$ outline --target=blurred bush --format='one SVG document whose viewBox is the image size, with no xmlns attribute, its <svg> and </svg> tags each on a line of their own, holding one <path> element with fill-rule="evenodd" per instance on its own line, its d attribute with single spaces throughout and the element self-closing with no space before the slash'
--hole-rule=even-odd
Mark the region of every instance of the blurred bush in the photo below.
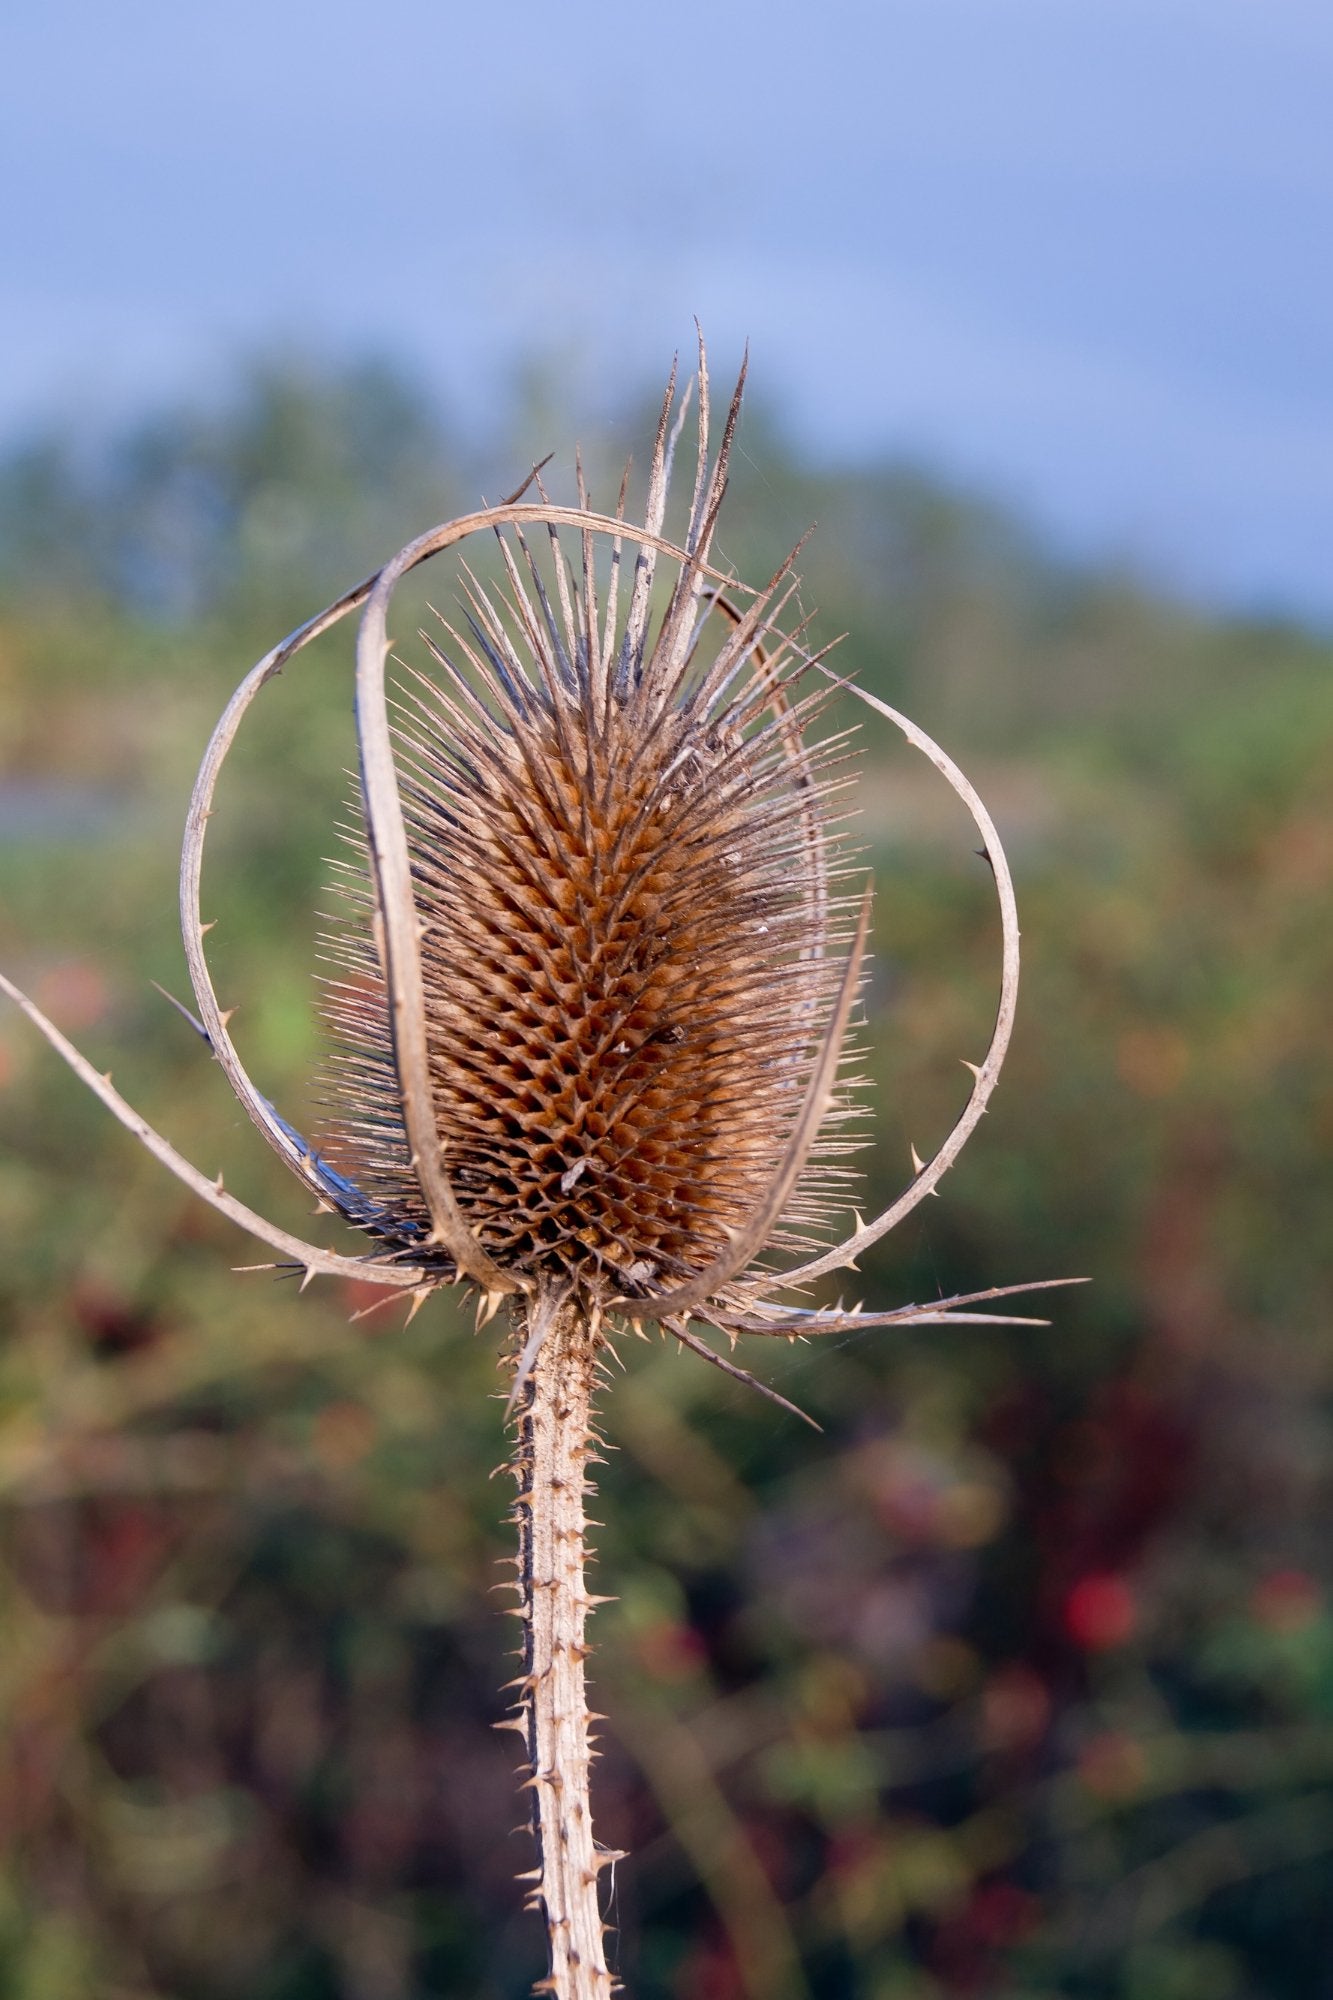
<svg viewBox="0 0 1333 2000">
<path fill-rule="evenodd" d="M 607 1714 L 600 1833 L 631 1852 L 610 1890 L 626 1986 L 643 2000 L 1288 1999 L 1324 1992 L 1333 1943 L 1333 1563 L 1324 1531 L 1333 1461 L 1328 1283 L 1333 705 L 1330 647 L 1281 625 L 1220 625 L 1113 577 L 1062 570 L 1011 520 L 903 467 L 812 467 L 762 410 L 751 416 L 722 546 L 745 573 L 765 572 L 815 518 L 801 572 L 823 636 L 847 628 L 842 663 L 947 740 L 993 803 L 1018 873 L 1027 959 L 1019 1035 L 996 1105 L 965 1162 L 862 1276 L 874 1301 L 1075 1271 L 1096 1283 L 1053 1300 L 1050 1329 L 882 1334 L 745 1356 L 824 1424 L 819 1438 L 659 1346 L 627 1342 L 607 1428 L 596 1693 Z M 230 1271 L 258 1254 L 163 1176 L 8 1011 L 0 1022 L 4 1343 L 0 1356 L 0 1989 L 20 2000 L 374 2000 L 521 1995 L 541 1963 L 511 1879 L 528 1861 L 498 1689 L 510 1671 L 495 1585 L 509 1547 L 493 1332 L 476 1339 L 440 1301 L 406 1329 L 393 1308 L 352 1322 L 360 1298 Z M 188 1030 L 148 983 L 183 989 L 174 911 L 176 838 L 197 754 L 249 658 L 423 525 L 522 478 L 524 457 L 471 443 L 388 368 L 330 376 L 266 367 L 222 411 L 180 411 L 103 445 L 46 437 L 0 463 L 0 960 L 190 1156 L 295 1228 L 309 1221 Z M 205 884 L 221 991 L 261 1085 L 296 1119 L 314 1119 L 310 972 L 324 867 L 351 749 L 347 647 L 329 640 L 269 693 L 223 792 Z M 955 1115 L 993 1007 L 996 943 L 983 866 L 930 779 L 867 729 L 862 821 L 880 885 L 871 1046 L 879 1119 L 866 1200 L 885 1200 Z M 585 444 L 598 484 L 648 420 L 631 412 Z"/>
</svg>

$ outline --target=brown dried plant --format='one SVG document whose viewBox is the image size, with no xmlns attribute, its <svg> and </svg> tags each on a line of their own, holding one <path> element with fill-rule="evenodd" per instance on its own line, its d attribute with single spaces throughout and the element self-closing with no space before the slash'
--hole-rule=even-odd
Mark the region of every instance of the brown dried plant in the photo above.
<svg viewBox="0 0 1333 2000">
<path fill-rule="evenodd" d="M 1002 919 L 1003 960 L 997 1024 L 962 1117 L 888 1210 L 831 1248 L 819 1244 L 848 1190 L 852 1084 L 843 1071 L 845 1034 L 860 988 L 871 901 L 841 836 L 849 743 L 809 734 L 841 682 L 783 621 L 796 593 L 791 558 L 761 590 L 749 590 L 711 560 L 745 371 L 710 458 L 708 373 L 700 345 L 696 471 L 683 535 L 664 538 L 670 470 L 692 392 L 677 400 L 674 368 L 656 433 L 643 524 L 593 511 L 580 472 L 577 507 L 552 504 L 537 473 L 516 496 L 433 530 L 283 641 L 242 681 L 215 730 L 196 782 L 182 850 L 180 910 L 200 1029 L 254 1124 L 323 1206 L 372 1240 L 356 1257 L 303 1242 L 247 1208 L 174 1151 L 6 978 L 0 984 L 104 1103 L 173 1172 L 302 1275 L 341 1274 L 421 1301 L 442 1285 L 474 1292 L 480 1326 L 508 1306 L 524 1664 L 513 1721 L 527 1752 L 538 1862 L 527 1879 L 547 1921 L 551 1970 L 539 1988 L 569 2000 L 606 2000 L 611 1992 L 597 1879 L 613 1856 L 594 1841 L 589 1806 L 585 1535 L 594 1388 L 618 1331 L 652 1322 L 729 1375 L 754 1381 L 693 1329 L 794 1338 L 878 1326 L 1032 1322 L 981 1310 L 1019 1285 L 881 1312 L 779 1300 L 854 1262 L 935 1188 L 982 1115 L 1003 1061 L 1015 1009 L 1019 940 L 1010 874 L 992 821 L 966 778 L 917 726 L 863 689 L 849 688 L 926 755 L 972 813 L 992 869 Z M 328 943 L 338 966 L 323 1007 L 337 1046 L 326 1071 L 336 1122 L 318 1152 L 259 1093 L 240 1061 L 209 974 L 199 900 L 204 840 L 220 769 L 253 699 L 309 642 L 360 608 L 355 713 L 361 764 L 356 854 L 341 870 L 349 911 Z M 389 600 L 409 570 L 472 536 L 495 534 L 501 581 L 490 589 L 464 564 L 462 625 L 440 622 L 429 674 L 404 672 L 393 700 L 386 684 Z M 567 564 L 559 530 L 578 538 L 579 564 Z"/>
</svg>

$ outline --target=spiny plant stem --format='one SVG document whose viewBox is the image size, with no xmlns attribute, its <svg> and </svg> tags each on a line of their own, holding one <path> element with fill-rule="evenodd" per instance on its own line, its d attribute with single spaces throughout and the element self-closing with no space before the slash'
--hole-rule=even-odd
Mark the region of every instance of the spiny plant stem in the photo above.
<svg viewBox="0 0 1333 2000">
<path fill-rule="evenodd" d="M 524 1667 L 515 1719 L 528 1751 L 538 1865 L 526 1879 L 534 1883 L 533 1902 L 545 1908 L 550 1952 L 550 1973 L 534 1990 L 564 2000 L 610 2000 L 613 1988 L 606 1962 L 598 1892 L 599 1871 L 618 1856 L 596 1846 L 588 1797 L 591 1757 L 584 1669 L 586 1619 L 594 1603 L 585 1586 L 585 1497 L 591 1490 L 586 1471 L 599 1443 L 590 1426 L 600 1335 L 579 1306 L 567 1302 L 556 1308 L 520 1395 L 513 1467 L 519 1490 L 514 1514 L 519 1530 L 518 1584 L 524 1631 Z"/>
</svg>

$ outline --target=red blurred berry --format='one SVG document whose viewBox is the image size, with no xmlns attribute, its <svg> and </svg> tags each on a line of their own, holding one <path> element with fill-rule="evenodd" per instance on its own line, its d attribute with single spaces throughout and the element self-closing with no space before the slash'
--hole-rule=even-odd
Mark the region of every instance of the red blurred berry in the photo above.
<svg viewBox="0 0 1333 2000">
<path fill-rule="evenodd" d="M 1063 1606 L 1063 1622 L 1067 1633 L 1081 1649 L 1092 1652 L 1111 1650 L 1122 1645 L 1134 1634 L 1138 1621 L 1138 1608 L 1133 1592 L 1124 1578 L 1113 1574 L 1092 1573 L 1084 1576 L 1069 1591 Z"/>
</svg>

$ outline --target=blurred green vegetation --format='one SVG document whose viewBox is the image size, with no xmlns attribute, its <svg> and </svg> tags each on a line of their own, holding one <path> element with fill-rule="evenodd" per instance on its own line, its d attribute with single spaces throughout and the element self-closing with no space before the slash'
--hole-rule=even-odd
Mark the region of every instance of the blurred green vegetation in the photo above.
<svg viewBox="0 0 1333 2000">
<path fill-rule="evenodd" d="M 1114 576 L 1061 569 L 1012 520 L 904 467 L 812 467 L 761 408 L 747 416 L 721 550 L 755 577 L 817 520 L 800 568 L 821 638 L 848 631 L 839 661 L 942 738 L 977 779 L 1012 850 L 1026 937 L 1020 1028 L 998 1099 L 963 1164 L 862 1275 L 873 1302 L 1076 1271 L 1096 1282 L 1052 1299 L 1050 1329 L 885 1333 L 743 1355 L 825 1426 L 819 1438 L 677 1353 L 627 1340 L 606 1431 L 595 1695 L 608 1717 L 598 1778 L 601 1837 L 631 1850 L 610 1891 L 621 1971 L 637 2000 L 1295 2000 L 1325 1992 L 1333 1944 L 1333 1560 L 1325 1527 L 1333 1462 L 1328 1163 L 1333 1132 L 1333 649 L 1283 625 L 1221 625 Z M 499 1687 L 511 1670 L 496 1584 L 509 1543 L 494 1329 L 477 1338 L 441 1300 L 405 1329 L 399 1307 L 353 1322 L 350 1291 L 231 1273 L 262 1254 L 167 1179 L 9 1009 L 0 1018 L 2 1345 L 0 1349 L 0 1989 L 15 2000 L 516 2000 L 540 1969 L 541 1939 L 511 1880 L 528 1862 Z M 174 900 L 178 834 L 197 756 L 234 682 L 282 632 L 436 518 L 513 485 L 565 429 L 468 442 L 393 371 L 262 368 L 224 410 L 174 412 L 100 448 L 52 435 L 0 463 L 0 960 L 156 1124 L 242 1196 L 301 1230 L 305 1207 L 153 980 L 184 991 Z M 314 1121 L 313 939 L 351 743 L 348 645 L 330 638 L 267 692 L 224 784 L 205 875 L 218 984 L 253 1072 L 290 1117 Z M 886 1200 L 957 1112 L 994 1009 L 997 939 L 983 864 L 927 769 L 866 726 L 861 823 L 879 884 L 870 1064 L 878 1089 L 866 1203 Z M 584 441 L 597 497 L 651 421 L 633 410 Z"/>
</svg>

